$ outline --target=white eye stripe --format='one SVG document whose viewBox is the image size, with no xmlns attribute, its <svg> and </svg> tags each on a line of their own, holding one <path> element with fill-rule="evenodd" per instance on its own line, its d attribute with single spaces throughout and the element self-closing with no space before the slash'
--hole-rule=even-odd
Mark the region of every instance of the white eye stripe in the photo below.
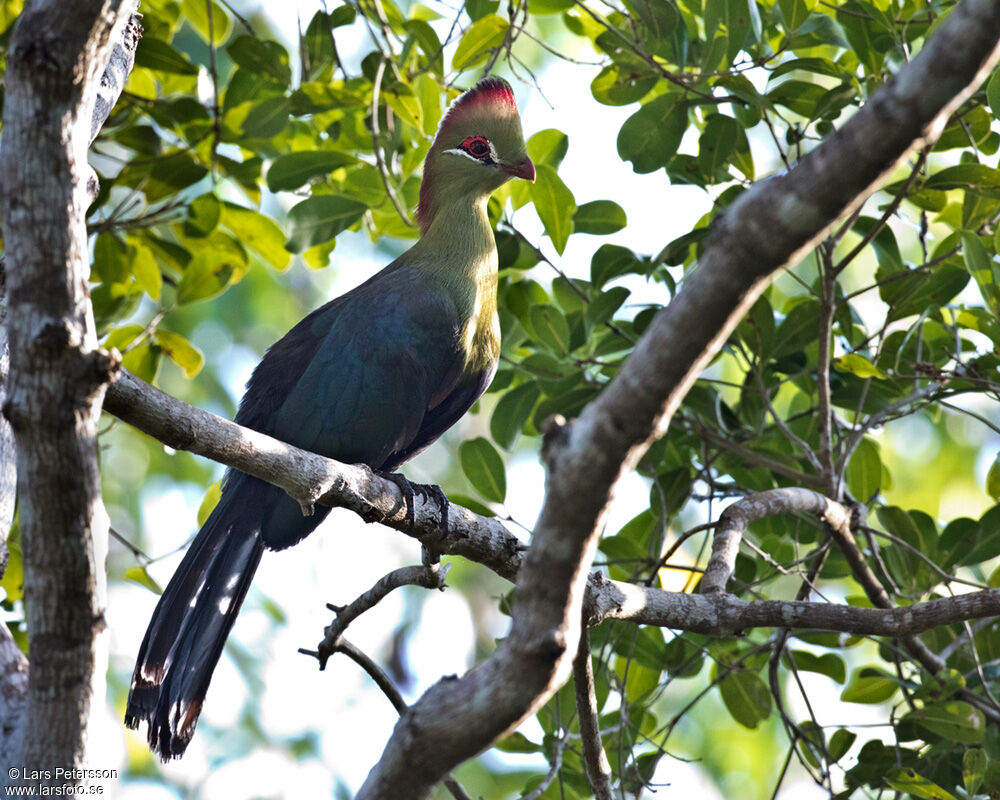
<svg viewBox="0 0 1000 800">
<path fill-rule="evenodd" d="M 464 150 L 460 148 L 453 148 L 443 151 L 446 153 L 454 154 L 462 156 L 478 163 L 480 163 L 479 160 Z"/>
<path fill-rule="evenodd" d="M 481 159 L 482 157 L 477 158 L 462 148 L 454 148 L 443 151 L 446 153 L 458 154 L 477 162 L 478 163 L 483 163 Z M 485 139 L 481 139 L 486 143 L 489 148 L 489 157 L 495 164 L 499 164 L 500 160 L 496 150 L 492 142 Z"/>
</svg>

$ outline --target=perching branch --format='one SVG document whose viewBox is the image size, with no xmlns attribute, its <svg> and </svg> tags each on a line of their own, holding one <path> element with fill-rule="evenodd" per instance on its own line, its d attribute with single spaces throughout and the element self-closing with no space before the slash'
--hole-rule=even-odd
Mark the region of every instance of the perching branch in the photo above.
<svg viewBox="0 0 1000 800">
<path fill-rule="evenodd" d="M 460 506 L 450 506 L 448 531 L 441 531 L 438 504 L 417 493 L 412 527 L 406 518 L 405 502 L 398 486 L 361 465 L 347 465 L 299 449 L 179 401 L 122 370 L 106 394 L 105 409 L 171 447 L 197 453 L 280 486 L 297 500 L 347 508 L 369 522 L 379 522 L 416 539 L 432 554 L 460 556 L 481 564 L 507 580 L 516 581 L 524 559 L 524 546 L 499 520 L 480 516 Z M 756 627 L 788 627 L 829 630 L 862 635 L 898 636 L 923 632 L 939 625 L 1000 614 L 1000 590 L 988 590 L 887 610 L 840 606 L 826 603 L 775 601 L 747 602 L 722 593 L 691 595 L 611 580 L 595 571 L 588 578 L 584 610 L 590 627 L 612 619 L 721 636 Z M 812 491 L 783 489 L 758 502 L 753 495 L 736 502 L 744 519 L 748 508 L 768 508 L 771 513 L 809 512 L 820 516 L 828 506 L 847 510 Z M 709 568 L 725 572 L 723 587 L 733 565 Z M 736 558 L 726 545 L 727 558 Z"/>
</svg>

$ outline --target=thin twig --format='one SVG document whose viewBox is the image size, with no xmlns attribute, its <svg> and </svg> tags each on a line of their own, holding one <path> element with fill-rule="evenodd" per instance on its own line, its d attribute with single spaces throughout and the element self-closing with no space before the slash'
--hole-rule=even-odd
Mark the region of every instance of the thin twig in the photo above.
<svg viewBox="0 0 1000 800">
<path fill-rule="evenodd" d="M 589 629 L 585 623 L 581 630 L 581 636 L 577 654 L 574 660 L 573 671 L 577 710 L 586 773 L 595 796 L 595 800 L 612 800 L 611 768 L 602 744 L 600 735 L 590 643 Z"/>
<path fill-rule="evenodd" d="M 387 61 L 383 58 L 379 62 L 373 83 L 371 113 L 372 111 L 371 134 L 373 148 L 379 173 L 388 196 L 401 220 L 409 227 L 414 228 L 415 224 L 409 216 L 400 201 L 390 181 L 387 167 L 383 157 L 379 140 L 380 131 L 379 124 L 379 93 Z"/>
<path fill-rule="evenodd" d="M 443 590 L 445 586 L 445 577 L 450 565 L 439 566 L 435 564 L 404 567 L 395 570 L 385 575 L 370 589 L 361 595 L 348 605 L 341 607 L 328 604 L 328 608 L 336 613 L 336 617 L 324 631 L 324 637 L 317 649 L 319 655 L 320 669 L 324 669 L 328 658 L 336 649 L 337 643 L 346 629 L 353 620 L 376 605 L 392 591 L 407 585 L 421 586 L 425 588 Z"/>
<path fill-rule="evenodd" d="M 347 656 L 357 664 L 368 674 L 391 703 L 399 715 L 403 715 L 408 707 L 398 690 L 385 671 L 360 649 L 346 640 L 341 639 L 336 646 L 336 652 L 342 653 Z M 456 800 L 472 800 L 453 776 L 449 773 L 441 781 Z M 319 655 L 311 651 L 300 649 L 303 654 L 314 656 Z"/>
</svg>

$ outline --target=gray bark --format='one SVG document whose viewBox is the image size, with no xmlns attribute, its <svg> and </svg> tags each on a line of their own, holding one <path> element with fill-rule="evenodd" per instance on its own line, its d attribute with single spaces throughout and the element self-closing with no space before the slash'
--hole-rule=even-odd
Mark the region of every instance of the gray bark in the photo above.
<svg viewBox="0 0 1000 800">
<path fill-rule="evenodd" d="M 122 370 L 107 391 L 105 409 L 172 448 L 191 451 L 273 483 L 304 504 L 311 502 L 350 509 L 369 522 L 378 522 L 417 539 L 431 554 L 459 556 L 483 565 L 510 581 L 518 581 L 526 550 L 520 541 L 497 519 L 479 516 L 461 506 L 450 506 L 448 531 L 442 531 L 437 503 L 417 493 L 411 525 L 399 487 L 362 465 L 348 465 L 304 451 L 180 401 Z M 824 602 L 747 602 L 715 591 L 711 596 L 677 593 L 608 579 L 595 571 L 588 578 L 584 611 L 588 626 L 612 619 L 720 636 L 755 627 L 789 627 L 822 629 L 865 635 L 898 636 L 923 632 L 939 625 L 1000 614 L 1000 590 L 989 590 L 888 610 L 841 606 Z M 750 521 L 779 513 L 806 513 L 840 528 L 847 528 L 847 509 L 809 489 L 780 489 L 748 496 L 731 504 L 719 517 L 724 543 L 711 557 L 724 585 L 732 553 L 731 543 Z"/>
<path fill-rule="evenodd" d="M 9 45 L 0 174 L 7 273 L 10 374 L 3 410 L 15 434 L 25 597 L 31 653 L 25 723 L 18 762 L 28 769 L 83 768 L 87 762 L 88 727 L 93 703 L 103 703 L 107 653 L 104 632 L 105 566 L 108 522 L 101 501 L 96 439 L 103 389 L 117 365 L 98 348 L 89 300 L 85 212 L 95 187 L 85 156 L 96 117 L 110 109 L 98 111 L 99 87 L 115 46 L 126 41 L 125 34 L 138 0 L 83 0 L 69 4 L 48 0 L 36 0 L 19 16 Z M 2 671 L 5 695 L 24 670 Z M 46 784 L 80 783 L 78 779 L 53 779 Z"/>
</svg>

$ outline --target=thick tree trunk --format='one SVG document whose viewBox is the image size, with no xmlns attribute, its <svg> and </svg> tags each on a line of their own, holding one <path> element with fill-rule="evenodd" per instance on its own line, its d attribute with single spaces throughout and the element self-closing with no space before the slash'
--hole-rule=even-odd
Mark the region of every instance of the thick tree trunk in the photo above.
<svg viewBox="0 0 1000 800">
<path fill-rule="evenodd" d="M 86 156 L 102 74 L 138 0 L 80 0 L 70 4 L 49 0 L 36 0 L 21 14 L 11 38 L 6 76 L 0 179 L 7 271 L 10 376 L 4 410 L 16 437 L 19 508 L 25 579 L 25 602 L 31 648 L 26 725 L 19 763 L 28 769 L 82 768 L 87 760 L 87 730 L 93 702 L 103 703 L 106 665 L 104 564 L 108 524 L 101 500 L 96 435 L 104 388 L 116 364 L 98 348 L 87 286 L 88 266 L 85 215 L 92 190 Z"/>
</svg>

